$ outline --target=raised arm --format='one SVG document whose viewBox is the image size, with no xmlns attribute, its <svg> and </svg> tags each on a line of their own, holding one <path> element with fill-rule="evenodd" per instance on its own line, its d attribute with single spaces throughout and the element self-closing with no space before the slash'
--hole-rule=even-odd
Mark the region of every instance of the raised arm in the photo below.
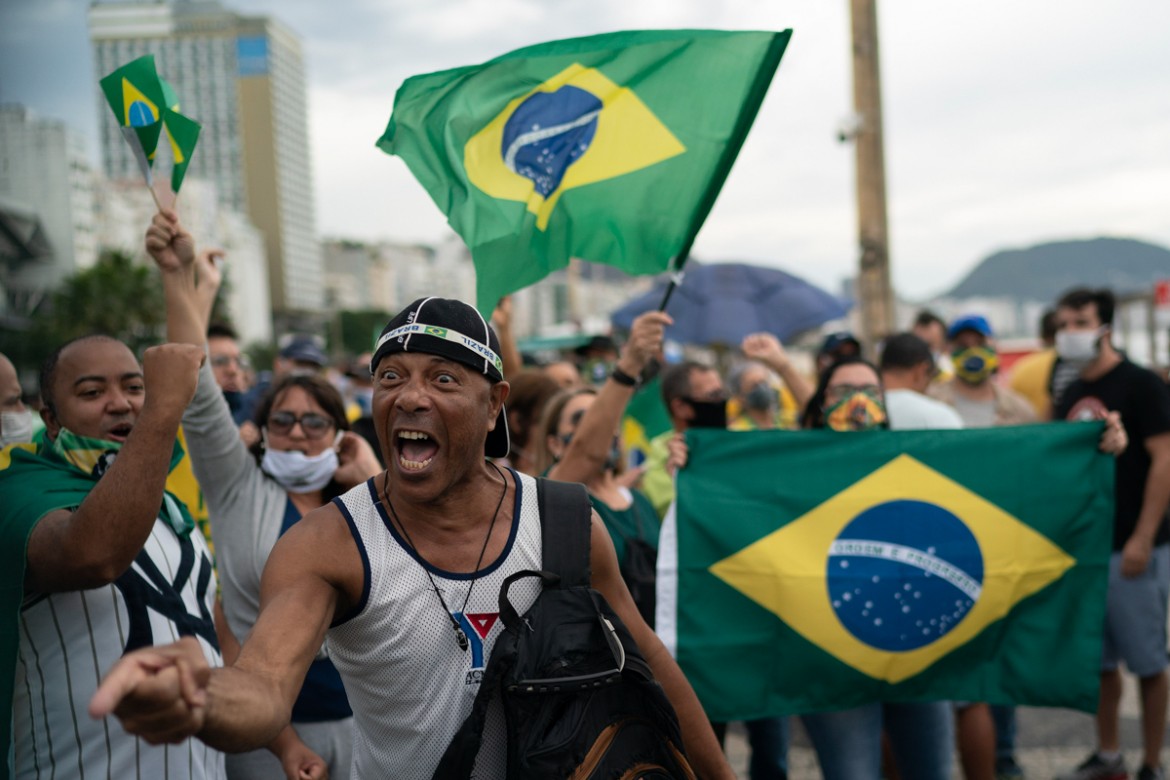
<svg viewBox="0 0 1170 780">
<path fill-rule="evenodd" d="M 800 410 L 804 409 L 815 390 L 805 377 L 794 367 L 789 356 L 778 339 L 770 333 L 763 332 L 749 335 L 743 341 L 741 347 L 744 355 L 750 359 L 757 360 L 770 368 L 778 374 L 792 393 Z"/>
<path fill-rule="evenodd" d="M 155 214 L 146 234 L 146 250 L 160 269 L 167 312 L 167 337 L 170 342 L 192 344 L 202 347 L 206 344 L 206 324 L 202 313 L 205 303 L 201 300 L 196 286 L 195 263 L 195 245 L 192 236 L 182 227 L 175 212 L 168 210 Z"/>
<path fill-rule="evenodd" d="M 232 667 L 208 670 L 199 648 L 188 640 L 127 654 L 109 671 L 90 703 L 90 714 L 97 718 L 117 714 L 126 730 L 154 742 L 177 742 L 194 735 L 216 748 L 233 753 L 269 745 L 288 723 L 292 707 L 307 671 L 335 617 L 346 613 L 360 598 L 362 571 L 360 556 L 338 508 L 330 504 L 312 512 L 280 538 L 269 559 L 262 581 L 260 617 Z"/>
<path fill-rule="evenodd" d="M 205 350 L 207 319 L 222 277 L 214 260 L 219 250 L 206 251 L 196 256 L 194 241 L 171 210 L 155 214 L 145 238 L 146 249 L 159 268 L 165 295 L 168 341 L 178 343 L 194 344 Z M 202 372 L 197 390 L 182 419 L 184 431 L 193 469 L 209 505 L 215 510 L 257 466 L 241 439 L 226 402 L 214 378 L 209 365 Z M 220 532 L 229 532 L 234 529 L 222 528 Z"/>
<path fill-rule="evenodd" d="M 182 413 L 192 396 L 204 352 L 191 346 L 167 344 L 146 349 L 143 359 L 142 391 L 147 390 L 140 412 L 129 435 L 109 469 L 75 510 L 61 509 L 46 514 L 33 529 L 28 541 L 25 592 L 46 593 L 88 589 L 110 584 L 129 568 L 150 534 L 161 507 L 173 447 Z"/>
<path fill-rule="evenodd" d="M 599 470 L 605 462 L 623 414 L 636 389 L 634 385 L 620 382 L 611 375 L 599 391 L 596 399 L 586 412 L 564 454 L 548 473 L 551 479 L 573 482 L 584 482 Z M 641 314 L 633 323 L 629 339 L 623 347 L 616 368 L 632 379 L 639 377 L 647 363 L 660 352 L 666 326 L 672 323 L 671 317 L 663 312 L 654 311 Z"/>
<path fill-rule="evenodd" d="M 196 280 L 195 290 L 196 294 L 197 310 L 200 315 L 204 333 L 211 321 L 215 300 L 222 283 L 222 264 L 225 254 L 222 249 L 209 249 L 198 252 L 195 260 Z"/>
<path fill-rule="evenodd" d="M 518 346 L 513 328 L 513 317 L 514 301 L 512 296 L 508 295 L 501 298 L 491 318 L 492 325 L 495 330 L 500 343 L 504 377 L 510 379 L 514 377 L 523 369 L 522 358 Z"/>
<path fill-rule="evenodd" d="M 628 629 L 678 715 L 687 757 L 702 778 L 735 778 L 716 739 L 700 702 L 680 669 L 663 644 L 642 618 L 621 576 L 613 545 L 608 532 L 598 515 L 593 512 L 591 533 L 591 566 L 593 587 L 600 592 Z"/>
</svg>

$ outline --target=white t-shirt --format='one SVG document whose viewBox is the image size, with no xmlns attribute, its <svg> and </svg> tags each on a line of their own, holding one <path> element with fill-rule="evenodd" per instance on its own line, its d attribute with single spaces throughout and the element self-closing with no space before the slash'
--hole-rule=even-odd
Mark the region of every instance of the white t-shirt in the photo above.
<svg viewBox="0 0 1170 780">
<path fill-rule="evenodd" d="M 953 407 L 910 389 L 892 389 L 885 391 L 885 401 L 891 429 L 899 430 L 948 429 L 960 429 L 964 427 L 962 419 Z"/>
</svg>

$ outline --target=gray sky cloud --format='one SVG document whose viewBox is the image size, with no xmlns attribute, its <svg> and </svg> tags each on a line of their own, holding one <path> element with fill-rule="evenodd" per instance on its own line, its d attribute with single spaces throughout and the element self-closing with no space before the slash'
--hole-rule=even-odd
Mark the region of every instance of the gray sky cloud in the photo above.
<svg viewBox="0 0 1170 780">
<path fill-rule="evenodd" d="M 1170 5 L 1161 0 L 1103 3 L 1086 0 L 990 0 L 976 5 L 900 0 L 879 6 L 888 192 L 895 284 L 908 297 L 926 297 L 952 284 L 983 256 L 995 250 L 1059 238 L 1101 235 L 1129 236 L 1170 245 L 1170 49 L 1163 40 L 1170 25 Z M 310 124 L 320 233 L 327 235 L 433 241 L 448 233 L 443 217 L 399 160 L 385 156 L 372 145 L 386 126 L 396 89 L 409 75 L 480 62 L 514 48 L 550 39 L 640 27 L 715 27 L 737 29 L 795 29 L 791 44 L 739 160 L 695 245 L 697 257 L 770 262 L 832 288 L 853 270 L 856 254 L 852 148 L 836 141 L 837 126 L 851 111 L 848 2 L 749 0 L 594 0 L 414 0 L 224 0 L 240 12 L 273 14 L 303 37 L 310 83 Z M 82 0 L 0 0 L 0 101 L 28 103 L 44 115 L 60 117 L 93 138 L 99 109 Z"/>
</svg>

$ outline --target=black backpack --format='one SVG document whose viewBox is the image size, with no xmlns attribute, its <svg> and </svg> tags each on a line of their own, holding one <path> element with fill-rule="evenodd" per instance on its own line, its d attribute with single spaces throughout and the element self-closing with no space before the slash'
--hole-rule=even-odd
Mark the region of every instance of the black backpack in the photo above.
<svg viewBox="0 0 1170 780">
<path fill-rule="evenodd" d="M 433 776 L 434 780 L 465 780 L 471 776 L 479 750 L 489 702 L 498 694 L 502 701 L 507 737 L 507 779 L 512 780 L 597 779 L 695 779 L 684 753 L 676 714 L 629 633 L 607 602 L 590 584 L 590 504 L 582 485 L 537 479 L 542 529 L 542 571 L 523 570 L 508 577 L 500 588 L 500 618 L 505 626 L 493 649 L 470 714 L 450 742 Z M 541 578 L 543 589 L 525 615 L 520 616 L 507 598 L 510 584 L 525 577 Z"/>
</svg>

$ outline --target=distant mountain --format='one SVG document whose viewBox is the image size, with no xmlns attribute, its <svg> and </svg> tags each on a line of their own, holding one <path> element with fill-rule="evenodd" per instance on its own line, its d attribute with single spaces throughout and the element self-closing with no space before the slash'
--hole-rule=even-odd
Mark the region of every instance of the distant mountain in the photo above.
<svg viewBox="0 0 1170 780">
<path fill-rule="evenodd" d="M 1076 286 L 1110 287 L 1117 295 L 1149 290 L 1155 280 L 1170 278 L 1170 249 L 1133 239 L 1097 238 L 1093 239 L 1045 243 L 1028 248 L 1000 251 L 986 258 L 945 296 L 955 298 L 984 297 L 1007 297 L 1023 300 L 1050 302 L 1063 291 Z"/>
</svg>

